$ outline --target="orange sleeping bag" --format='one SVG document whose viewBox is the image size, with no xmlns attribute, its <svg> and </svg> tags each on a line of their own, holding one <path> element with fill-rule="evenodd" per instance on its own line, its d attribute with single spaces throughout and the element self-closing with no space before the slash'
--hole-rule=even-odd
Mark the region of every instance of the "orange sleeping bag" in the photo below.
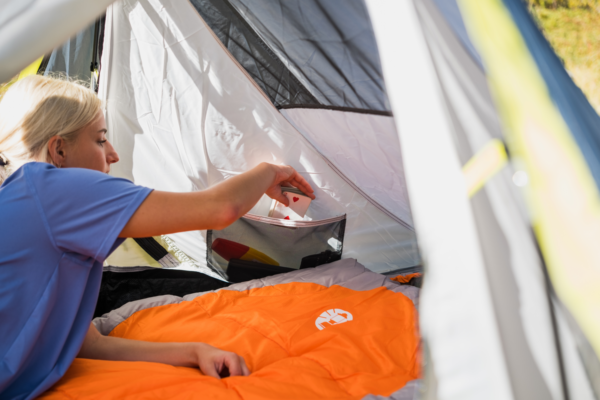
<svg viewBox="0 0 600 400">
<path fill-rule="evenodd" d="M 220 380 L 202 375 L 198 369 L 143 362 L 123 362 L 76 359 L 63 378 L 40 398 L 45 399 L 253 399 L 360 399 L 368 394 L 388 395 L 401 388 L 409 381 L 418 378 L 419 366 L 416 310 L 411 300 L 384 287 L 363 291 L 357 291 L 334 285 L 329 287 L 313 283 L 295 282 L 240 291 L 226 290 L 205 294 L 189 301 L 150 308 L 136 312 L 111 331 L 111 336 L 158 342 L 203 342 L 243 355 L 252 373 L 249 377 L 228 377 Z"/>
</svg>

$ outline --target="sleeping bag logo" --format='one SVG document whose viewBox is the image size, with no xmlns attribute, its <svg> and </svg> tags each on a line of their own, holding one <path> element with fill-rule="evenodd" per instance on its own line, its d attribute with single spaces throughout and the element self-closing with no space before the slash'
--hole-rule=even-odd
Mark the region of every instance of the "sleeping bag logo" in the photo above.
<svg viewBox="0 0 600 400">
<path fill-rule="evenodd" d="M 319 330 L 322 330 L 328 326 L 338 325 L 349 321 L 353 320 L 352 314 L 346 311 L 339 309 L 331 309 L 324 312 L 317 318 L 315 322 L 316 326 Z"/>
</svg>

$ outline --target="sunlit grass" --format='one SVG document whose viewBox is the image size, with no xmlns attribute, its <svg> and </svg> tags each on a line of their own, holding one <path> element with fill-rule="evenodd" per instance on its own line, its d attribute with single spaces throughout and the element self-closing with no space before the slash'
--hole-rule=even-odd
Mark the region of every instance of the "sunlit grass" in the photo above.
<svg viewBox="0 0 600 400">
<path fill-rule="evenodd" d="M 547 8 L 551 8 L 555 9 L 559 7 L 568 8 L 594 8 L 598 6 L 600 2 L 600 0 L 528 0 L 528 4 L 531 6 L 538 6 Z"/>
<path fill-rule="evenodd" d="M 600 114 L 600 13 L 594 8 L 587 8 L 571 9 L 561 8 L 551 9 L 539 7 L 531 7 L 532 13 L 542 28 L 544 33 L 556 52 L 563 61 L 566 68 L 577 85 L 581 88 L 596 111 Z"/>
</svg>

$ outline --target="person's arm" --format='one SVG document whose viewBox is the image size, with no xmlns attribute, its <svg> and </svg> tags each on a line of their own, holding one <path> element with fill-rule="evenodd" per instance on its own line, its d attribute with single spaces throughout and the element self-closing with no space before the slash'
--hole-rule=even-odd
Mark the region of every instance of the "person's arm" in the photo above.
<svg viewBox="0 0 600 400">
<path fill-rule="evenodd" d="M 234 353 L 221 350 L 204 343 L 160 343 L 140 341 L 106 336 L 101 335 L 93 324 L 91 324 L 78 355 L 79 358 L 119 361 L 143 361 L 167 364 L 175 366 L 198 367 L 205 375 L 217 378 L 228 376 L 248 376 L 250 372 L 241 356 Z"/>
<path fill-rule="evenodd" d="M 139 207 L 122 231 L 119 237 L 146 237 L 185 231 L 209 229 L 222 229 L 231 224 L 250 210 L 265 193 L 272 198 L 288 206 L 290 201 L 281 193 L 281 186 L 295 186 L 309 196 L 314 199 L 313 190 L 306 180 L 291 167 L 262 163 L 251 170 L 233 177 L 206 190 L 197 192 L 185 193 L 177 193 L 157 191 L 153 191 Z"/>
</svg>

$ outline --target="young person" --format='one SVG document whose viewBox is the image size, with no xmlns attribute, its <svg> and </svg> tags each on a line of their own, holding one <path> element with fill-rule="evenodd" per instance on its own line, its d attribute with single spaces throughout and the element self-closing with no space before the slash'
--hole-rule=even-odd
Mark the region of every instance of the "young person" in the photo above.
<svg viewBox="0 0 600 400">
<path fill-rule="evenodd" d="M 205 343 L 153 343 L 102 336 L 91 322 L 98 294 L 104 260 L 125 238 L 153 236 L 191 230 L 221 229 L 231 224 L 251 209 L 264 193 L 288 206 L 288 201 L 281 191 L 281 185 L 294 185 L 314 199 L 312 187 L 293 168 L 263 163 L 250 170 L 203 191 L 190 193 L 174 193 L 155 191 L 109 175 L 110 165 L 120 159 L 106 137 L 106 127 L 100 101 L 92 91 L 73 83 L 32 75 L 14 84 L 0 102 L 0 246 L 0 398 L 18 399 L 33 398 L 47 389 L 63 376 L 75 357 L 110 360 L 157 362 L 180 366 L 199 367 L 204 374 L 217 378 L 226 369 L 233 375 L 246 375 L 250 373 L 241 356 L 212 347 Z"/>
</svg>

